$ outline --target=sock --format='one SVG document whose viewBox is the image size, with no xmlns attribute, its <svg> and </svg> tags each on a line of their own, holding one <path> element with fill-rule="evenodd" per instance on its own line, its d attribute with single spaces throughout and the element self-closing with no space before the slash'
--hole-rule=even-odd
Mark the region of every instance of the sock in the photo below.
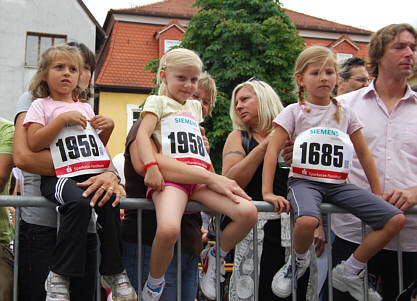
<svg viewBox="0 0 417 301">
<path fill-rule="evenodd" d="M 150 288 L 155 289 L 162 286 L 164 283 L 164 274 L 162 277 L 158 278 L 154 278 L 149 274 L 147 281 Z"/>
<path fill-rule="evenodd" d="M 228 251 L 224 251 L 221 247 L 219 248 L 220 252 L 220 256 L 221 258 L 225 258 L 226 255 L 227 257 Z"/>
<path fill-rule="evenodd" d="M 298 260 L 305 260 L 309 255 L 309 250 L 306 250 L 308 251 L 302 254 L 297 254 L 299 253 L 295 252 L 296 258 Z"/>
<path fill-rule="evenodd" d="M 219 247 L 220 253 L 220 258 L 225 258 L 229 252 L 228 251 L 224 251 L 221 247 Z M 216 254 L 216 248 L 217 247 L 213 246 L 210 251 L 212 256 L 214 256 L 215 258 Z"/>
<path fill-rule="evenodd" d="M 356 275 L 365 268 L 366 264 L 357 260 L 352 254 L 345 262 L 344 264 L 345 270 L 346 271 L 349 273 Z"/>
</svg>

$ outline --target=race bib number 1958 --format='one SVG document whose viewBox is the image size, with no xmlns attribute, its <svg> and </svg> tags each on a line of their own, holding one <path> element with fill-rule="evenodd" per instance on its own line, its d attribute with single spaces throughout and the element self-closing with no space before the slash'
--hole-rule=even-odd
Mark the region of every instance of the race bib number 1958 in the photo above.
<svg viewBox="0 0 417 301">
<path fill-rule="evenodd" d="M 199 126 L 195 120 L 185 114 L 180 114 L 176 115 L 171 115 L 162 119 L 161 123 L 162 153 L 185 163 L 189 165 L 192 165 L 208 169 L 211 164 L 210 158 L 205 148 Z"/>
<path fill-rule="evenodd" d="M 299 134 L 294 143 L 292 171 L 294 177 L 304 178 L 321 182 L 332 183 L 343 183 L 346 179 L 351 166 L 353 151 L 353 146 L 348 135 L 338 129 L 321 127 L 316 127 Z"/>
<path fill-rule="evenodd" d="M 110 160 L 100 139 L 94 129 L 87 122 L 87 127 L 84 131 L 80 125 L 70 125 L 62 130 L 51 144 L 50 148 L 57 177 L 71 177 L 86 174 L 91 174 L 100 173 L 106 170 L 110 164 Z"/>
</svg>

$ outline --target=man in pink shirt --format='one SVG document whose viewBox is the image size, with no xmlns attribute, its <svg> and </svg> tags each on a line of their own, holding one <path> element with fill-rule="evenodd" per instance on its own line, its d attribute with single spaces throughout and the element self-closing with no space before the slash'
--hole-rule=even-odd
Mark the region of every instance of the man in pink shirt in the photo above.
<svg viewBox="0 0 417 301">
<path fill-rule="evenodd" d="M 367 87 L 339 96 L 339 100 L 350 105 L 364 125 L 363 134 L 375 160 L 384 192 L 384 199 L 400 209 L 404 211 L 417 204 L 417 93 L 411 90 L 406 80 L 412 75 L 416 61 L 416 44 L 417 32 L 413 27 L 407 24 L 392 24 L 381 29 L 374 34 L 371 40 L 369 50 L 369 73 L 376 79 Z M 370 260 L 368 265 L 369 274 L 382 279 L 381 292 L 384 300 L 394 300 L 398 293 L 398 267 L 395 238 L 381 251 Z M 333 264 L 337 263 L 358 246 L 362 239 L 360 220 L 352 215 L 342 214 L 334 214 L 332 218 L 332 229 L 336 236 L 333 248 Z M 413 280 L 417 279 L 417 215 L 406 215 L 406 224 L 401 233 L 401 246 L 403 253 L 403 271 L 404 287 L 408 286 Z M 370 186 L 355 154 L 348 181 L 370 191 Z M 349 295 L 335 290 L 334 295 L 334 300 L 355 300 Z"/>
</svg>

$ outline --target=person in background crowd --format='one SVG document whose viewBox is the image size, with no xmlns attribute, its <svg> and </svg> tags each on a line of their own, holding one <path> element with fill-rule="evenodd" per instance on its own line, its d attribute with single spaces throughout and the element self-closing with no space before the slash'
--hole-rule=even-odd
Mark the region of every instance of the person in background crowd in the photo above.
<svg viewBox="0 0 417 301">
<path fill-rule="evenodd" d="M 10 244 L 14 238 L 14 229 L 9 216 L 9 211 L 7 207 L 0 207 L 0 300 L 11 301 L 13 296 L 13 254 L 10 248 Z M 13 167 L 13 142 L 14 128 L 13 123 L 2 118 L 0 118 L 0 195 L 9 195 L 9 187 L 11 171 Z"/>
<path fill-rule="evenodd" d="M 365 66 L 366 62 L 361 58 L 357 57 L 352 57 L 347 59 L 340 65 L 339 70 L 339 78 L 337 82 L 337 95 L 341 95 L 361 88 L 369 86 L 369 75 L 367 71 Z"/>
<path fill-rule="evenodd" d="M 19 251 L 18 300 L 23 301 L 45 301 L 46 296 L 44 284 L 47 277 L 52 260 L 52 252 L 56 242 L 57 215 L 54 207 L 21 207 Z M 24 181 L 23 195 L 32 196 L 40 196 L 40 175 L 54 175 L 55 172 L 50 152 L 46 150 L 36 153 L 31 151 L 27 143 L 27 132 L 23 125 L 26 113 L 32 102 L 32 95 L 26 91 L 18 100 L 15 118 L 15 129 L 13 158 L 16 165 L 23 171 Z M 97 243 L 94 220 L 91 220 L 88 231 L 88 243 L 86 277 L 72 277 L 70 287 L 71 298 L 75 300 L 90 301 L 95 298 L 97 269 Z M 123 187 L 118 185 L 119 179 L 115 169 L 90 178 L 79 186 L 85 189 L 85 197 L 92 195 L 94 204 L 102 193 L 101 189 L 97 191 L 100 186 L 113 187 L 116 194 L 116 200 L 119 200 L 121 195 L 125 194 Z M 80 77 L 79 86 L 81 90 L 86 90 L 86 97 L 91 94 L 89 88 L 92 73 L 95 69 L 96 64 L 94 54 L 83 44 L 76 43 L 75 47 L 80 50 L 84 59 L 84 68 Z M 100 200 L 102 205 L 106 203 L 110 196 L 106 195 Z"/>
<path fill-rule="evenodd" d="M 350 106 L 364 125 L 363 134 L 375 160 L 383 191 L 383 198 L 388 202 L 403 211 L 417 204 L 417 119 L 417 93 L 411 90 L 406 80 L 413 74 L 416 61 L 416 44 L 417 32 L 410 24 L 391 24 L 379 30 L 372 36 L 369 48 L 369 63 L 368 68 L 370 75 L 375 78 L 369 86 L 361 89 L 338 97 L 340 102 Z M 395 239 L 390 242 L 368 262 L 368 274 L 382 280 L 380 290 L 384 300 L 394 300 L 399 292 L 398 279 L 397 245 Z M 333 247 L 333 263 L 337 262 L 358 246 L 362 239 L 361 230 L 361 223 L 355 216 L 344 214 L 333 214 L 332 219 L 332 230 L 336 235 Z M 400 235 L 403 260 L 403 279 L 405 288 L 417 278 L 417 240 L 415 239 L 417 226 L 417 214 L 406 215 L 406 223 Z M 358 160 L 355 155 L 348 181 L 365 189 L 371 190 Z M 334 290 L 334 299 L 343 301 L 353 299 L 348 295 Z"/>
<path fill-rule="evenodd" d="M 262 201 L 262 186 L 261 180 L 264 155 L 270 140 L 273 129 L 272 121 L 281 111 L 283 107 L 278 96 L 271 86 L 264 82 L 253 78 L 240 84 L 234 89 L 230 106 L 230 116 L 232 120 L 234 129 L 229 135 L 225 143 L 223 151 L 223 175 L 235 180 L 253 200 Z M 259 284 L 258 300 L 290 300 L 290 298 L 282 298 L 275 296 L 271 289 L 271 282 L 274 275 L 285 262 L 285 248 L 281 244 L 281 222 L 277 213 L 259 213 L 258 230 L 260 232 L 258 252 L 260 259 Z M 235 250 L 235 264 L 229 294 L 230 300 L 250 300 L 253 296 L 253 270 L 246 270 L 252 257 L 250 252 L 253 241 L 249 235 Z M 287 184 L 288 170 L 282 162 L 278 162 L 275 175 L 274 188 L 274 193 L 285 196 L 287 192 Z M 297 299 L 301 301 L 306 299 L 308 273 L 298 281 Z"/>
</svg>

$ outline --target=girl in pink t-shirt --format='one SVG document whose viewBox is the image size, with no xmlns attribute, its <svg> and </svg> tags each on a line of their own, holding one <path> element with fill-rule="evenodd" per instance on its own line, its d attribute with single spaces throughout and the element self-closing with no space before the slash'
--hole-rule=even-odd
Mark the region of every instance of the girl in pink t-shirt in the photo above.
<svg viewBox="0 0 417 301">
<path fill-rule="evenodd" d="M 281 112 L 273 122 L 275 126 L 273 137 L 268 145 L 264 160 L 262 192 L 264 200 L 272 203 L 278 212 L 289 211 L 290 205 L 295 218 L 294 232 L 295 272 L 299 279 L 308 267 L 310 262 L 308 250 L 314 238 L 314 232 L 321 219 L 320 205 L 323 200 L 341 207 L 356 215 L 373 228 L 372 232 L 367 235 L 362 243 L 349 258 L 333 268 L 333 286 L 341 291 L 348 292 L 357 300 L 363 300 L 363 271 L 367 261 L 388 243 L 403 227 L 405 220 L 402 212 L 381 198 L 382 190 L 374 161 L 361 132 L 362 125 L 352 110 L 348 107 L 343 106 L 331 96 L 337 80 L 337 64 L 334 53 L 326 47 L 314 46 L 306 49 L 299 55 L 295 65 L 295 77 L 299 92 L 298 103 L 290 105 Z M 293 157 L 288 185 L 288 200 L 274 194 L 272 190 L 277 158 L 288 138 L 294 140 Z M 353 151 L 355 151 L 362 165 L 374 194 L 347 183 L 346 180 L 352 159 Z M 287 297 L 291 292 L 292 263 L 290 259 L 276 274 L 272 282 L 272 290 L 279 297 Z M 368 291 L 369 300 L 382 300 L 377 292 L 372 289 Z"/>
<path fill-rule="evenodd" d="M 53 160 L 56 176 L 41 176 L 41 194 L 58 205 L 58 210 L 61 215 L 59 229 L 50 269 L 45 285 L 47 293 L 46 300 L 70 301 L 70 284 L 72 277 L 83 277 L 86 272 L 89 245 L 87 241 L 88 227 L 92 213 L 91 197 L 83 197 L 84 190 L 76 184 L 85 181 L 94 175 L 107 171 L 111 162 L 104 147 L 108 140 L 113 128 L 113 120 L 102 116 L 95 116 L 89 104 L 78 100 L 81 71 L 83 67 L 83 58 L 78 48 L 67 45 L 57 45 L 49 48 L 42 53 L 38 70 L 31 81 L 30 90 L 37 99 L 33 102 L 27 113 L 24 124 L 28 132 L 28 146 L 34 153 L 49 148 Z M 103 206 L 93 205 L 98 216 L 97 225 L 101 246 L 101 258 L 100 269 L 102 285 L 106 288 L 111 288 L 115 300 L 137 300 L 137 295 L 130 283 L 121 261 L 121 250 L 119 206 L 113 193 L 111 186 L 106 193 L 112 196 Z M 102 196 L 106 195 L 105 187 L 99 187 L 103 190 Z M 96 129 L 101 130 L 98 135 Z"/>
</svg>

